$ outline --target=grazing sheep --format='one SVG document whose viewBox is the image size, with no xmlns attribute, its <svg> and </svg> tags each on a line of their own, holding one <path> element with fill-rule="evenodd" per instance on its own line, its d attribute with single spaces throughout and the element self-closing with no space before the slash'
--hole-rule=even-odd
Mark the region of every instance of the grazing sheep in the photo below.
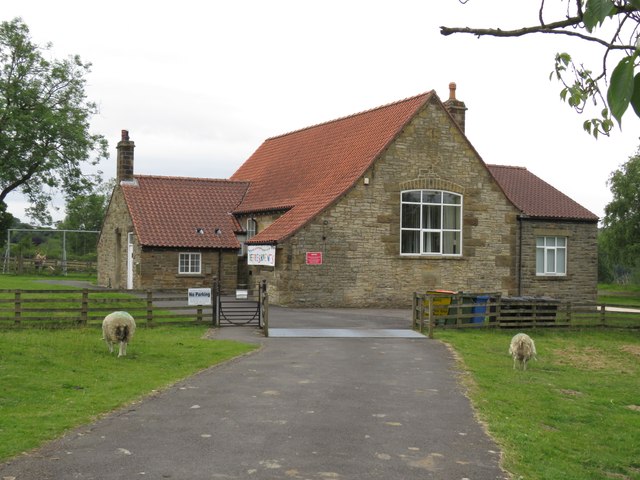
<svg viewBox="0 0 640 480">
<path fill-rule="evenodd" d="M 118 357 L 125 356 L 128 342 L 132 339 L 136 326 L 134 319 L 129 313 L 122 311 L 118 311 L 107 315 L 103 321 L 102 327 L 103 331 L 103 337 L 109 349 L 110 353 L 113 353 L 113 344 L 119 342 L 119 353 Z"/>
<path fill-rule="evenodd" d="M 521 365 L 523 370 L 526 370 L 526 364 L 532 358 L 537 360 L 536 355 L 537 354 L 534 342 L 527 334 L 519 333 L 512 338 L 509 349 L 509 354 L 511 354 L 514 362 L 513 367 L 515 369 L 517 363 Z"/>
</svg>

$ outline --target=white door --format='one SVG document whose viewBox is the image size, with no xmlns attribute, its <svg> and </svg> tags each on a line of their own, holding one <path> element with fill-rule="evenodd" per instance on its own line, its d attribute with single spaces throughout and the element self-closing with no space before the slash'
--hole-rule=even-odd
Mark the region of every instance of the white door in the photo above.
<svg viewBox="0 0 640 480">
<path fill-rule="evenodd" d="M 133 256 L 134 248 L 133 250 L 134 238 L 134 234 L 131 232 L 128 233 L 127 256 L 127 289 L 133 289 L 133 279 L 134 265 Z"/>
</svg>

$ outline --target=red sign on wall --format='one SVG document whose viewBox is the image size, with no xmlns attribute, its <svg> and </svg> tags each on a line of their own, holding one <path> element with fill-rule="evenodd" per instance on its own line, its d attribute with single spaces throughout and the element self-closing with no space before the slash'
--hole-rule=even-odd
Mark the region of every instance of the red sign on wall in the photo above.
<svg viewBox="0 0 640 480">
<path fill-rule="evenodd" d="M 306 252 L 306 264 L 309 265 L 321 265 L 323 262 L 322 252 Z"/>
</svg>

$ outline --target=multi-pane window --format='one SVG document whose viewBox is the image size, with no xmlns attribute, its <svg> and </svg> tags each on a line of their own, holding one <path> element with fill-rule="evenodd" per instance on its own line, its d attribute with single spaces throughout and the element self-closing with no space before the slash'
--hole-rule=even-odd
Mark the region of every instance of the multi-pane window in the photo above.
<svg viewBox="0 0 640 480">
<path fill-rule="evenodd" d="M 257 222 L 256 220 L 252 218 L 248 218 L 246 224 L 246 237 L 248 241 L 251 238 L 256 235 L 257 231 Z"/>
<path fill-rule="evenodd" d="M 536 238 L 536 275 L 555 275 L 562 276 L 566 275 L 567 255 L 567 237 L 542 236 Z"/>
<path fill-rule="evenodd" d="M 179 274 L 201 274 L 201 254 L 198 252 L 190 252 L 186 253 L 179 253 Z"/>
<path fill-rule="evenodd" d="M 462 196 L 451 192 L 435 190 L 412 190 L 402 192 L 401 203 L 401 254 L 448 255 L 461 255 L 462 223 Z"/>
</svg>

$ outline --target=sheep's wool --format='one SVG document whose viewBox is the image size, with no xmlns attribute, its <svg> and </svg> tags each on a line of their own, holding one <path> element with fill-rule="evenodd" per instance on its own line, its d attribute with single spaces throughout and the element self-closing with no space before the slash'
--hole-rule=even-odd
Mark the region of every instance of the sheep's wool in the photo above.
<svg viewBox="0 0 640 480">
<path fill-rule="evenodd" d="M 126 355 L 126 349 L 134 334 L 136 327 L 135 321 L 129 313 L 122 311 L 117 311 L 106 316 L 102 323 L 103 333 L 103 338 L 112 354 L 113 350 L 113 344 L 119 343 L 119 357 Z"/>
<path fill-rule="evenodd" d="M 526 370 L 526 365 L 529 360 L 533 358 L 535 359 L 537 354 L 534 341 L 527 334 L 519 333 L 512 338 L 509 350 L 509 354 L 512 355 L 514 363 L 514 370 L 517 364 L 521 365 L 523 370 Z"/>
</svg>

